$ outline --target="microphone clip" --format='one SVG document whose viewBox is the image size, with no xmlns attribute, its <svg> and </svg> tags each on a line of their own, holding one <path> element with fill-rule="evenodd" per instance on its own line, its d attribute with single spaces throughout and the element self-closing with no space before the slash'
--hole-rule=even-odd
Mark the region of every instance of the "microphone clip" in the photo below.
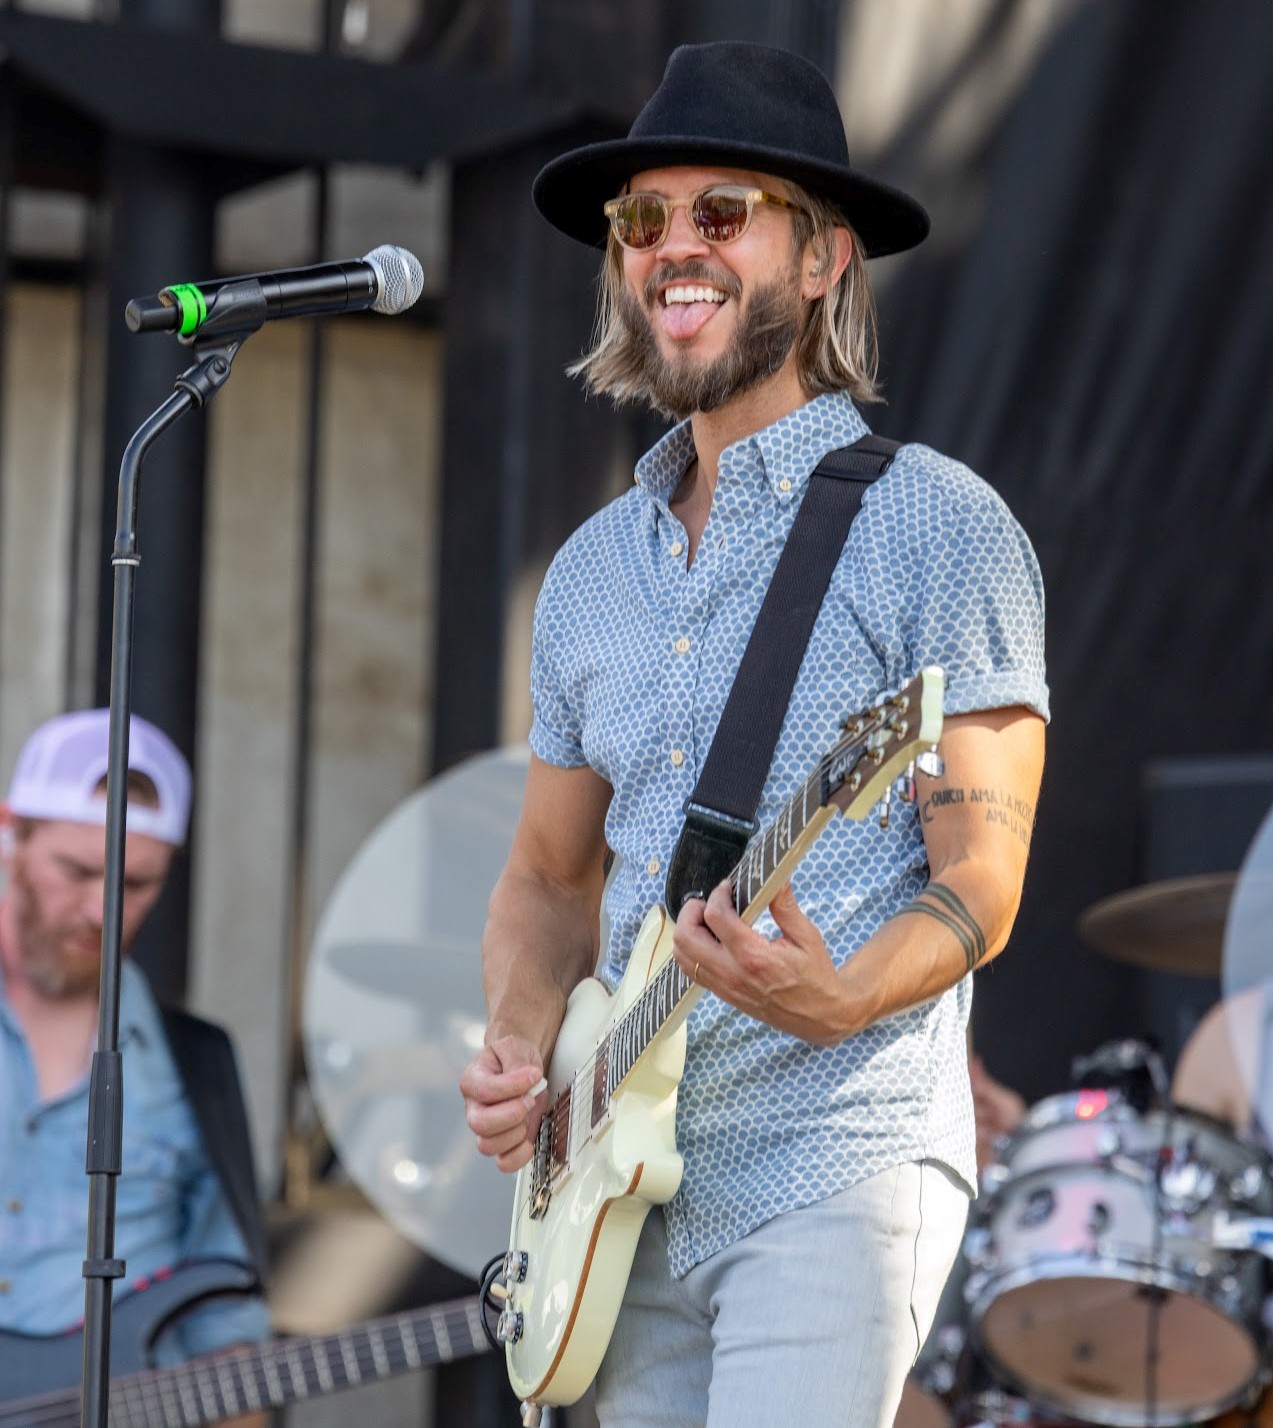
<svg viewBox="0 0 1273 1428">
<path fill-rule="evenodd" d="M 259 280 L 250 277 L 222 285 L 206 305 L 206 315 L 201 318 L 192 333 L 178 333 L 178 341 L 198 351 L 216 339 L 236 339 L 236 346 L 263 326 L 269 314 L 266 296 Z"/>
</svg>

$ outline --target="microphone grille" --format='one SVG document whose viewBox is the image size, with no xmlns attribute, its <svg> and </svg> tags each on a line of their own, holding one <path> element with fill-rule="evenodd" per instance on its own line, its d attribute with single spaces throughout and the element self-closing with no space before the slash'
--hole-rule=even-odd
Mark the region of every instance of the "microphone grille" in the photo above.
<svg viewBox="0 0 1273 1428">
<path fill-rule="evenodd" d="M 424 282 L 423 266 L 410 250 L 384 243 L 366 254 L 363 260 L 371 266 L 377 275 L 379 292 L 371 310 L 386 315 L 396 315 L 413 305 L 422 293 Z"/>
</svg>

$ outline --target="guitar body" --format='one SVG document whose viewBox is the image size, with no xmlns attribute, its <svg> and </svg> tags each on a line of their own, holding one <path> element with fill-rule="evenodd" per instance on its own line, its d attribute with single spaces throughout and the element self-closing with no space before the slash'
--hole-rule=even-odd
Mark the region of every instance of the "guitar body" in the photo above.
<svg viewBox="0 0 1273 1428">
<path fill-rule="evenodd" d="M 575 989 L 569 1000 L 548 1074 L 548 1109 L 538 1129 L 530 1162 L 517 1177 L 509 1250 L 503 1261 L 501 1286 L 493 1278 L 487 1288 L 505 1299 L 495 1335 L 505 1347 L 510 1384 L 522 1400 L 541 1405 L 573 1404 L 587 1389 L 602 1362 L 622 1301 L 641 1229 L 650 1207 L 670 1201 L 681 1182 L 683 1163 L 676 1146 L 675 1114 L 686 1053 L 686 1018 L 702 991 L 673 958 L 673 924 L 662 906 L 647 913 L 614 997 L 592 978 Z M 751 835 L 729 879 L 735 907 L 744 921 L 754 922 L 837 811 L 862 819 L 904 768 L 915 763 L 924 774 L 941 772 L 934 750 L 941 731 L 944 675 L 931 666 L 877 706 L 845 721 L 841 735 L 766 828 Z M 909 770 L 904 781 L 914 797 L 914 781 Z"/>
<path fill-rule="evenodd" d="M 529 1166 L 518 1175 L 510 1243 L 512 1254 L 526 1254 L 527 1277 L 509 1284 L 508 1309 L 522 1316 L 520 1337 L 506 1344 L 510 1382 L 520 1397 L 544 1404 L 569 1404 L 582 1395 L 596 1374 L 617 1317 L 640 1232 L 650 1206 L 668 1202 L 680 1184 L 683 1163 L 675 1144 L 675 1107 L 686 1054 L 685 1008 L 668 1024 L 611 1098 L 607 1119 L 553 1191 L 545 1214 L 532 1218 Z M 672 923 L 660 907 L 647 913 L 625 974 L 613 997 L 595 978 L 582 983 L 572 993 L 548 1072 L 550 1108 L 614 1026 L 631 1007 L 652 977 L 672 956 Z"/>
</svg>

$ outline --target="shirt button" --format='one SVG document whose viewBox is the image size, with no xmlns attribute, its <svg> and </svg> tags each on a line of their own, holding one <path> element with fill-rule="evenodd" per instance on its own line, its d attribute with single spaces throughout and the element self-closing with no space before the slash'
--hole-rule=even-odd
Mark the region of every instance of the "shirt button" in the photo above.
<svg viewBox="0 0 1273 1428">
<path fill-rule="evenodd" d="M 688 637 L 682 636 L 675 641 L 673 647 L 676 652 L 682 654 L 689 651 L 691 643 Z"/>
<path fill-rule="evenodd" d="M 674 766 L 679 768 L 684 764 L 685 758 L 684 752 L 678 748 L 674 748 L 670 754 L 670 761 Z"/>
<path fill-rule="evenodd" d="M 11 1288 L 11 1282 L 6 1279 L 0 1279 L 0 1294 L 7 1294 Z"/>
<path fill-rule="evenodd" d="M 651 858 L 646 865 L 646 871 L 650 876 L 654 876 L 658 874 L 660 870 L 660 863 L 658 859 Z"/>
<path fill-rule="evenodd" d="M 782 478 L 778 484 L 781 491 L 786 492 L 792 490 L 792 481 L 788 478 Z"/>
<path fill-rule="evenodd" d="M 11 1198 L 6 1203 L 6 1209 L 11 1213 L 19 1213 L 22 1209 L 22 1203 L 19 1199 Z"/>
<path fill-rule="evenodd" d="M 678 540 L 674 540 L 669 547 L 670 553 L 674 556 L 680 556 L 684 550 L 684 544 Z"/>
</svg>

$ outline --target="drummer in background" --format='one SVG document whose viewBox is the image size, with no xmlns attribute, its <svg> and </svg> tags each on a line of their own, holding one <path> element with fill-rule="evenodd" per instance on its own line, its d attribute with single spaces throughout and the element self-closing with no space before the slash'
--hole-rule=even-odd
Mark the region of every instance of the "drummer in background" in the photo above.
<svg viewBox="0 0 1273 1428">
<path fill-rule="evenodd" d="M 1171 1087 L 1171 1099 L 1176 1106 L 1202 1112 L 1226 1123 L 1240 1138 L 1273 1152 L 1273 1081 L 1273 977 L 1216 1003 L 1193 1030 L 1179 1057 Z M 1027 1105 L 1019 1094 L 990 1075 L 979 1057 L 969 1059 L 977 1134 L 978 1172 L 996 1160 L 999 1140 L 1016 1129 L 1026 1114 Z"/>
<path fill-rule="evenodd" d="M 1216 1003 L 1194 1029 L 1180 1055 L 1172 1085 L 1172 1099 L 1177 1105 L 1206 1113 L 1227 1123 L 1239 1137 L 1273 1152 L 1273 1128 L 1267 1124 L 1273 1109 L 1273 1005 L 1273 977 Z"/>
</svg>

